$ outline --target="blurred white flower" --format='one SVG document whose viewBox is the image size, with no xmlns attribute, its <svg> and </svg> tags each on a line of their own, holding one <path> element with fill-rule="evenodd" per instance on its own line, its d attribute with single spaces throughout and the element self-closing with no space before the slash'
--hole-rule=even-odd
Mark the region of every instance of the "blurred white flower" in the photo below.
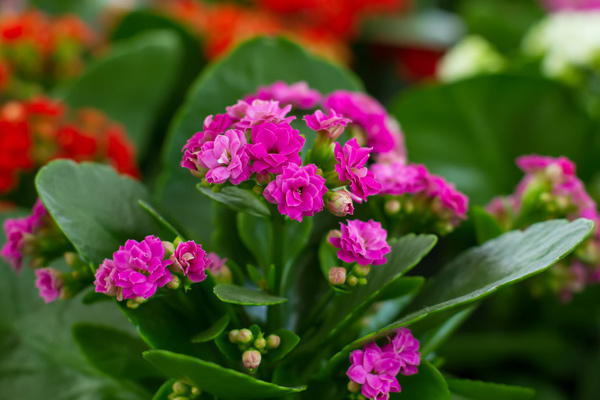
<svg viewBox="0 0 600 400">
<path fill-rule="evenodd" d="M 501 71 L 505 65 L 505 61 L 501 54 L 488 42 L 480 36 L 472 35 L 464 38 L 447 53 L 444 56 L 438 65 L 437 71 L 437 75 L 440 80 L 444 82 L 448 82 L 455 81 L 478 75 L 493 73 Z"/>
</svg>

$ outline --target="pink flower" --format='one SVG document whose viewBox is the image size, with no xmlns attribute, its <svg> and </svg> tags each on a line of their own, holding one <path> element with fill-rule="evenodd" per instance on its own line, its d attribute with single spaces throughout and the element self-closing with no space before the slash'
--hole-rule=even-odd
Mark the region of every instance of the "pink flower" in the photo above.
<svg viewBox="0 0 600 400">
<path fill-rule="evenodd" d="M 328 211 L 334 215 L 338 217 L 343 217 L 347 215 L 352 215 L 354 211 L 353 202 L 350 192 L 343 189 L 328 193 L 327 207 Z"/>
<path fill-rule="evenodd" d="M 550 167 L 556 168 L 555 174 L 561 174 L 565 176 L 575 176 L 575 167 L 574 163 L 565 157 L 554 158 L 549 156 L 529 155 L 518 157 L 516 162 L 521 170 L 527 173 L 533 173 L 542 171 Z"/>
<path fill-rule="evenodd" d="M 399 162 L 395 162 L 390 164 L 386 164 L 380 163 L 374 164 L 369 168 L 373 171 L 375 179 L 382 185 L 381 194 L 400 195 L 407 193 L 412 194 L 424 191 L 427 187 L 429 182 L 429 174 L 427 170 L 423 165 L 417 164 L 413 164 L 405 165 Z"/>
<path fill-rule="evenodd" d="M 334 246 L 340 249 L 337 253 L 338 258 L 345 262 L 349 263 L 356 262 L 361 265 L 380 265 L 387 261 L 384 255 L 389 253 L 391 249 L 386 240 L 387 236 L 386 230 L 382 228 L 380 223 L 372 220 L 365 222 L 358 220 L 348 220 L 346 225 L 340 222 L 341 228 L 341 237 L 333 237 L 329 240 Z"/>
<path fill-rule="evenodd" d="M 323 209 L 324 203 L 323 196 L 327 191 L 324 178 L 316 174 L 317 169 L 316 165 L 311 164 L 301 167 L 295 164 L 288 164 L 275 179 L 268 184 L 263 193 L 266 200 L 277 205 L 280 213 L 286 215 L 295 220 L 302 221 L 303 216 L 311 216 Z"/>
<path fill-rule="evenodd" d="M 468 205 L 468 197 L 457 190 L 453 184 L 448 182 L 442 177 L 430 174 L 428 192 L 430 196 L 437 196 L 440 200 L 443 207 L 450 211 L 456 218 L 465 219 Z"/>
<path fill-rule="evenodd" d="M 163 245 L 160 239 L 153 236 L 147 236 L 141 243 L 134 240 L 128 240 L 118 251 L 113 254 L 113 259 L 117 272 L 114 276 L 114 284 L 118 287 L 122 289 L 123 298 L 127 299 L 141 297 L 148 299 L 155 293 L 158 287 L 163 287 L 172 280 L 172 275 L 167 266 L 171 264 L 171 260 L 164 260 L 165 252 Z"/>
<path fill-rule="evenodd" d="M 117 296 L 119 288 L 115 284 L 115 276 L 118 271 L 115 265 L 113 260 L 105 259 L 96 271 L 94 285 L 96 286 L 95 291 L 100 293 L 104 293 L 111 296 Z"/>
<path fill-rule="evenodd" d="M 217 274 L 226 266 L 227 258 L 220 258 L 216 253 L 212 252 L 211 252 L 207 254 L 208 262 L 208 267 L 212 274 Z"/>
<path fill-rule="evenodd" d="M 234 106 L 227 107 L 227 112 L 235 121 L 235 127 L 242 130 L 248 129 L 256 125 L 266 122 L 279 123 L 284 122 L 289 124 L 296 117 L 285 117 L 292 110 L 290 104 L 280 109 L 278 101 L 268 101 L 255 99 L 251 104 L 241 100 Z"/>
<path fill-rule="evenodd" d="M 321 94 L 316 90 L 310 88 L 306 82 L 302 81 L 289 85 L 282 81 L 278 81 L 269 86 L 261 86 L 255 94 L 247 96 L 243 99 L 247 102 L 251 102 L 256 99 L 263 100 L 275 100 L 284 105 L 290 105 L 296 108 L 305 109 L 312 109 L 321 99 Z"/>
<path fill-rule="evenodd" d="M 414 338 L 411 332 L 408 328 L 401 328 L 397 330 L 396 335 L 393 339 L 389 339 L 391 342 L 383 346 L 383 351 L 395 354 L 396 359 L 400 362 L 400 368 L 399 372 L 404 375 L 412 375 L 418 373 L 418 365 L 420 364 L 419 341 Z"/>
<path fill-rule="evenodd" d="M 181 269 L 192 282 L 200 282 L 207 278 L 205 271 L 209 265 L 209 261 L 206 254 L 201 245 L 196 244 L 194 241 L 188 241 L 179 243 L 172 257 L 173 265 Z"/>
<path fill-rule="evenodd" d="M 48 213 L 39 198 L 34 205 L 30 216 L 23 218 L 5 219 L 3 226 L 6 237 L 6 242 L 3 246 L 0 255 L 15 271 L 21 271 L 24 255 L 29 251 L 25 248 L 28 237 L 32 237 L 36 231 L 43 223 L 43 219 Z"/>
<path fill-rule="evenodd" d="M 252 172 L 263 173 L 280 173 L 283 167 L 289 164 L 301 165 L 301 159 L 299 153 L 305 143 L 305 139 L 300 135 L 298 130 L 293 129 L 288 123 L 283 123 L 275 124 L 270 122 L 266 122 L 259 125 L 252 126 L 251 135 L 252 144 L 248 145 L 248 150 L 253 160 Z"/>
<path fill-rule="evenodd" d="M 61 272 L 53 268 L 42 268 L 34 270 L 37 278 L 35 284 L 39 291 L 40 297 L 42 297 L 46 303 L 52 302 L 58 298 L 64 285 L 64 282 L 61 276 Z"/>
<path fill-rule="evenodd" d="M 247 151 L 247 147 L 245 135 L 242 131 L 235 129 L 227 130 L 223 135 L 218 135 L 215 140 L 205 143 L 197 155 L 197 165 L 201 168 L 207 169 L 206 180 L 212 184 L 221 184 L 228 180 L 233 184 L 237 185 L 243 181 L 247 180 L 251 174 L 251 168 L 249 164 L 250 157 Z"/>
<path fill-rule="evenodd" d="M 218 135 L 223 133 L 230 128 L 234 121 L 235 120 L 226 114 L 218 114 L 213 117 L 212 114 L 205 118 L 203 131 L 197 132 L 187 141 L 182 150 L 184 153 L 181 164 L 182 167 L 192 170 L 196 170 L 198 166 L 197 154 L 204 144 L 214 140 Z"/>
<path fill-rule="evenodd" d="M 373 172 L 368 170 L 365 166 L 372 148 L 362 148 L 356 139 L 352 139 L 345 144 L 343 148 L 336 141 L 335 146 L 334 155 L 337 162 L 335 169 L 339 176 L 340 182 L 349 182 L 352 193 L 364 200 L 369 196 L 374 195 L 380 192 L 382 187 L 380 183 L 375 178 Z"/>
<path fill-rule="evenodd" d="M 331 109 L 329 115 L 325 114 L 320 110 L 316 110 L 314 114 L 310 115 L 305 115 L 304 118 L 307 126 L 318 133 L 324 133 L 333 141 L 337 139 L 343 132 L 348 123 L 353 122 L 349 119 L 344 117 L 339 114 L 337 114 L 335 110 Z"/>
<path fill-rule="evenodd" d="M 404 136 L 397 121 L 392 117 L 388 116 L 386 123 L 387 128 L 393 140 L 393 148 L 389 151 L 377 154 L 376 159 L 378 163 L 397 163 L 406 164 L 406 149 L 404 141 Z"/>
<path fill-rule="evenodd" d="M 388 399 L 390 392 L 400 392 L 401 389 L 396 377 L 401 366 L 399 361 L 395 357 L 393 353 L 383 351 L 374 343 L 369 343 L 361 350 L 355 350 L 350 355 L 350 359 L 351 365 L 346 374 L 354 382 L 361 385 L 361 392 L 366 398 L 379 400 Z"/>
</svg>

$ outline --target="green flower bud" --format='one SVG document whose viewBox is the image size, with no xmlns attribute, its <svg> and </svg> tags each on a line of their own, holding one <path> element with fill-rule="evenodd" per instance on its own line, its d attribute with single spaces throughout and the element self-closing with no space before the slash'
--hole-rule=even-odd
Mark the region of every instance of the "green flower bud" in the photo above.
<svg viewBox="0 0 600 400">
<path fill-rule="evenodd" d="M 248 344 L 252 342 L 254 338 L 252 332 L 248 329 L 241 329 L 238 334 L 237 337 L 237 342 L 240 343 L 244 344 Z"/>
<path fill-rule="evenodd" d="M 236 343 L 238 339 L 237 339 L 240 332 L 239 330 L 233 330 L 229 332 L 228 337 L 230 342 L 232 343 Z"/>
<path fill-rule="evenodd" d="M 267 337 L 267 341 L 266 345 L 268 349 L 274 349 L 278 347 L 279 347 L 280 343 L 281 340 L 279 336 L 275 335 L 272 334 Z"/>
</svg>

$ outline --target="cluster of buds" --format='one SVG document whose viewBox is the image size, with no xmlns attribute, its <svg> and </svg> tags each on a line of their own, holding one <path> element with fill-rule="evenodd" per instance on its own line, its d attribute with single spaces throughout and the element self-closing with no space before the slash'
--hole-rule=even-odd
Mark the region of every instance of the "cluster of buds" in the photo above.
<svg viewBox="0 0 600 400">
<path fill-rule="evenodd" d="M 78 75 L 84 67 L 84 55 L 94 39 L 91 31 L 79 18 L 70 15 L 58 17 L 49 17 L 37 11 L 29 11 L 18 15 L 4 14 L 0 18 L 0 97 L 13 98 L 25 98 L 43 91 L 43 85 L 51 86 L 64 80 Z"/>
<path fill-rule="evenodd" d="M 252 330 L 247 328 L 229 331 L 228 338 L 231 343 L 237 345 L 238 349 L 242 352 L 242 361 L 245 368 L 252 372 L 254 372 L 259 366 L 262 360 L 262 355 L 267 354 L 269 350 L 273 350 L 279 347 L 281 341 L 280 337 L 274 334 L 269 335 L 265 338 L 264 333 L 259 330 L 257 326 L 253 326 Z"/>
<path fill-rule="evenodd" d="M 109 164 L 122 173 L 135 177 L 139 176 L 135 158 L 135 150 L 121 125 L 111 121 L 102 113 L 93 109 L 81 109 L 71 114 L 66 105 L 58 101 L 42 97 L 37 97 L 25 102 L 11 101 L 0 107 L 0 194 L 8 192 L 18 184 L 20 174 L 34 170 L 54 159 L 65 158 L 81 161 L 95 161 Z"/>
<path fill-rule="evenodd" d="M 571 220 L 582 218 L 590 219 L 596 223 L 596 229 L 590 238 L 583 243 L 570 255 L 552 268 L 549 273 L 536 277 L 532 287 L 535 294 L 540 294 L 548 290 L 553 291 L 562 301 L 569 301 L 574 293 L 581 292 L 586 286 L 600 281 L 600 236 L 598 226 L 600 219 L 595 201 L 588 194 L 583 183 L 576 175 L 575 165 L 568 159 L 564 157 L 557 158 L 532 155 L 517 158 L 517 164 L 525 174 L 514 193 L 506 197 L 493 199 L 485 209 L 496 219 L 502 230 L 523 229 L 534 223 L 551 219 L 564 218 Z"/>
<path fill-rule="evenodd" d="M 202 393 L 200 388 L 189 385 L 181 381 L 176 381 L 172 386 L 172 392 L 166 397 L 170 400 L 192 400 L 199 399 Z"/>
</svg>

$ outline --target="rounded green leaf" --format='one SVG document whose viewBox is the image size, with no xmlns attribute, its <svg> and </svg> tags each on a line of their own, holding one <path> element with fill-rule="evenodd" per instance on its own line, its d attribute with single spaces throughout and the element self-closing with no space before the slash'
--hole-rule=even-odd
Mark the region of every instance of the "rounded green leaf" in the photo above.
<svg viewBox="0 0 600 400">
<path fill-rule="evenodd" d="M 138 201 L 151 202 L 150 194 L 141 183 L 127 177 L 118 175 L 114 169 L 105 165 L 90 163 L 77 163 L 66 160 L 56 160 L 41 169 L 36 178 L 36 187 L 41 200 L 60 228 L 82 256 L 97 267 L 105 258 L 111 258 L 112 254 L 128 239 L 142 240 L 148 234 L 171 236 L 154 222 L 153 218 L 139 206 Z"/>
<path fill-rule="evenodd" d="M 283 303 L 287 301 L 287 299 L 282 297 L 272 295 L 258 290 L 254 290 L 239 286 L 230 284 L 218 284 L 214 289 L 215 295 L 223 302 L 241 305 L 254 306 L 271 305 Z"/>
<path fill-rule="evenodd" d="M 151 205 L 144 200 L 140 200 L 139 205 L 154 219 L 156 223 L 162 226 L 165 230 L 170 232 L 173 236 L 173 241 L 175 237 L 179 237 L 185 240 L 185 237 L 170 223 Z M 162 238 L 166 240 L 171 238 Z"/>
<path fill-rule="evenodd" d="M 245 213 L 237 213 L 237 227 L 240 238 L 246 247 L 254 257 L 263 271 L 267 271 L 271 263 L 272 252 L 273 234 L 270 222 L 264 219 Z"/>
<path fill-rule="evenodd" d="M 262 200 L 254 193 L 248 190 L 239 188 L 234 186 L 226 187 L 218 192 L 214 192 L 209 188 L 198 184 L 198 190 L 203 194 L 213 200 L 226 205 L 237 211 L 244 212 L 257 217 L 267 218 L 270 216 L 270 212 L 264 200 Z"/>
<path fill-rule="evenodd" d="M 279 336 L 281 340 L 279 346 L 275 349 L 271 350 L 266 354 L 265 359 L 272 362 L 276 361 L 281 359 L 295 348 L 300 341 L 300 337 L 293 332 L 285 329 L 281 329 L 271 333 L 278 336 Z"/>
<path fill-rule="evenodd" d="M 224 315 L 209 328 L 207 330 L 203 331 L 192 338 L 192 343 L 200 343 L 210 341 L 216 339 L 226 328 L 229 323 L 230 319 L 228 315 Z"/>
<path fill-rule="evenodd" d="M 397 378 L 401 388 L 401 393 L 391 393 L 390 399 L 405 400 L 449 400 L 451 395 L 446 381 L 439 371 L 428 362 L 423 360 L 418 368 L 418 373 L 410 376 L 406 376 L 399 374 Z"/>
<path fill-rule="evenodd" d="M 168 375 L 172 377 L 197 387 L 206 392 L 210 393 L 219 398 L 230 399 L 264 398 L 282 396 L 302 391 L 306 387 L 285 387 L 259 380 L 249 375 L 244 374 L 201 359 L 165 351 L 152 350 L 144 353 L 144 358 Z"/>
<path fill-rule="evenodd" d="M 461 399 L 468 400 L 525 400 L 532 399 L 535 395 L 535 391 L 528 388 L 478 381 L 463 379 L 449 379 L 447 382 L 451 392 L 460 396 Z"/>
</svg>

